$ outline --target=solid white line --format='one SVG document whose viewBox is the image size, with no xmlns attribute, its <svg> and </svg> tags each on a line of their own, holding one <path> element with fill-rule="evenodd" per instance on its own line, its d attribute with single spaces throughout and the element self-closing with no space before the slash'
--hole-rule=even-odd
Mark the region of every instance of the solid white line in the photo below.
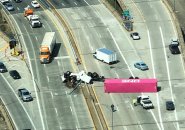
<svg viewBox="0 0 185 130">
<path fill-rule="evenodd" d="M 38 97 L 36 85 L 34 81 L 34 80 L 33 81 L 34 86 L 33 84 L 35 92 L 37 98 L 36 99 L 37 103 L 40 116 L 43 129 L 45 129 L 43 118 L 41 113 L 40 102 Z M 28 60 L 29 65 L 30 67 L 32 78 L 33 80 L 34 78 L 35 80 L 32 70 L 33 70 L 32 67 L 30 59 L 27 48 L 26 49 L 26 45 L 24 45 L 25 47 Z M 21 33 L 21 31 L 17 23 L 13 17 L 11 18 L 15 21 L 14 22 L 16 25 L 20 33 Z M 25 44 L 25 39 L 24 41 L 23 35 L 21 35 L 22 41 L 23 39 L 23 44 Z"/>
<path fill-rule="evenodd" d="M 49 83 L 49 77 L 47 75 L 47 80 Z"/>
<path fill-rule="evenodd" d="M 161 129 L 164 130 L 163 125 L 160 127 L 160 126 L 153 112 L 152 112 L 152 110 L 149 110 L 149 111 L 152 115 L 158 127 L 161 130 Z M 162 127 L 162 128 L 161 128 Z"/>
<path fill-rule="evenodd" d="M 39 96 L 38 96 L 36 84 L 34 80 L 33 80 L 33 84 L 36 96 L 36 99 L 37 103 L 40 116 L 43 129 L 45 129 L 45 127 L 42 114 L 40 104 Z M 34 75 L 33 74 L 33 69 L 31 63 L 30 57 L 29 56 L 28 51 L 26 47 L 26 45 L 24 45 L 26 50 L 28 62 L 29 64 L 32 77 L 32 79 L 35 79 Z M 25 26 L 24 27 L 25 28 L 27 35 L 28 33 Z M 22 38 L 24 42 L 23 43 L 25 44 L 24 38 L 22 36 Z M 30 37 L 29 36 L 29 40 L 32 42 Z M 34 55 L 36 58 L 35 54 L 34 52 Z M 32 43 L 31 45 L 33 45 Z"/>
<path fill-rule="evenodd" d="M 148 39 L 150 51 L 151 62 L 152 64 L 152 69 L 154 78 L 156 78 L 155 72 L 155 68 L 153 59 L 153 55 L 152 51 L 151 42 L 149 30 L 147 30 Z"/>
<path fill-rule="evenodd" d="M 54 93 L 50 92 L 50 93 L 53 100 L 53 94 Z"/>
<path fill-rule="evenodd" d="M 160 30 L 160 32 L 162 40 L 163 46 L 165 57 L 166 67 L 167 69 L 168 81 L 170 88 L 170 92 L 172 100 L 173 102 L 174 100 L 173 93 L 171 81 L 170 75 L 168 62 L 167 59 L 167 54 L 166 53 L 164 40 L 163 33 L 161 27 L 159 28 Z M 174 110 L 175 118 L 177 122 L 178 120 L 176 110 Z M 180 123 L 176 122 L 177 126 L 177 130 L 179 130 L 180 129 L 179 124 Z"/>
<path fill-rule="evenodd" d="M 70 109 L 73 115 L 72 107 L 70 105 Z"/>
<path fill-rule="evenodd" d="M 4 102 L 2 97 L 0 96 L 1 99 L 3 103 L 6 108 L 6 110 L 7 110 L 9 115 L 11 116 L 9 117 L 13 117 L 10 112 L 6 105 L 6 103 Z M 10 119 L 12 120 L 14 125 L 15 125 L 16 130 L 18 130 L 17 124 L 15 122 L 13 118 Z"/>
<path fill-rule="evenodd" d="M 38 39 L 36 35 L 35 37 L 38 42 Z"/>
<path fill-rule="evenodd" d="M 58 113 L 57 108 L 54 108 L 57 116 L 58 116 Z"/>
<path fill-rule="evenodd" d="M 134 110 L 133 106 L 132 105 L 131 103 L 130 105 L 131 109 Z"/>
<path fill-rule="evenodd" d="M 19 98 L 12 87 L 11 86 L 10 84 L 4 76 L 3 74 L 2 76 L 3 78 L 7 84 L 14 94 L 16 96 L 17 100 L 21 105 L 25 112 L 31 123 L 34 128 L 35 130 L 36 128 L 34 124 L 33 121 L 27 111 L 23 104 L 19 99 Z"/>
<path fill-rule="evenodd" d="M 151 43 L 150 34 L 149 30 L 147 30 L 148 40 L 149 44 L 150 52 L 151 61 L 152 65 L 153 77 L 156 78 L 155 69 L 155 67 L 153 57 L 152 47 Z M 156 123 L 159 129 L 163 128 L 162 119 L 160 107 L 159 95 L 160 94 L 156 93 L 157 101 L 157 105 L 159 117 L 161 127 L 160 127 L 158 122 L 156 120 Z M 154 117 L 154 119 L 154 120 L 157 118 Z M 153 114 L 153 116 L 154 116 L 156 115 Z"/>
<path fill-rule="evenodd" d="M 134 76 L 131 70 L 131 69 L 128 64 L 120 49 L 114 37 L 109 28 L 107 28 L 108 32 L 110 33 L 111 37 L 113 40 L 121 56 L 125 62 L 132 76 Z"/>
<path fill-rule="evenodd" d="M 75 5 L 78 5 L 76 4 L 78 3 L 74 2 Z"/>
<path fill-rule="evenodd" d="M 85 0 L 83 1 L 89 6 L 91 5 Z"/>
</svg>

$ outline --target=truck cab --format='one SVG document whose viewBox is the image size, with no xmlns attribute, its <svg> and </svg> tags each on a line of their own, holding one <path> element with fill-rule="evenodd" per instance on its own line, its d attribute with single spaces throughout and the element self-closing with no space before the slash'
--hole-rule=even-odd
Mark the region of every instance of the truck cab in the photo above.
<svg viewBox="0 0 185 130">
<path fill-rule="evenodd" d="M 33 15 L 33 11 L 28 5 L 25 9 L 24 7 L 24 16 L 27 17 L 29 15 Z"/>
</svg>

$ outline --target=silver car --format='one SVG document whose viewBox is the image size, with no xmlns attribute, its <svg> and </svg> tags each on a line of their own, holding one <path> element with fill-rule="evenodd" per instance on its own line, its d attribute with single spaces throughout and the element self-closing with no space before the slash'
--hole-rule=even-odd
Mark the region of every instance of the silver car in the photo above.
<svg viewBox="0 0 185 130">
<path fill-rule="evenodd" d="M 147 65 L 143 62 L 141 61 L 142 62 L 138 62 L 134 64 L 134 67 L 139 69 L 142 70 L 148 70 L 149 69 Z"/>
<path fill-rule="evenodd" d="M 9 3 L 7 3 L 4 5 L 7 10 L 10 11 L 14 11 L 14 8 L 12 4 L 8 2 Z"/>
<path fill-rule="evenodd" d="M 18 89 L 18 93 L 19 97 L 24 101 L 22 102 L 32 101 L 33 99 L 30 92 L 25 88 L 21 88 L 23 89 Z"/>
</svg>

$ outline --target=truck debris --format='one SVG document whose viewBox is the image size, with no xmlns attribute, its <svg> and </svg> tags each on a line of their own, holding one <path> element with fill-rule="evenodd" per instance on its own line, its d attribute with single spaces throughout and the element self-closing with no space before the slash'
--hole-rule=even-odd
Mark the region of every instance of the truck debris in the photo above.
<svg viewBox="0 0 185 130">
<path fill-rule="evenodd" d="M 95 53 L 94 52 L 93 57 L 99 60 L 108 64 L 112 64 L 117 62 L 117 58 L 116 53 L 112 51 L 105 48 L 100 48 L 98 49 L 97 49 Z"/>
</svg>

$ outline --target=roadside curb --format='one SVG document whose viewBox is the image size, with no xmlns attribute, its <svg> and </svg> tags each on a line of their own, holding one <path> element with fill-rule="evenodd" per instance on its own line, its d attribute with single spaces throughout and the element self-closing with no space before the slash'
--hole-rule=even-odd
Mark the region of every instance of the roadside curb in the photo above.
<svg viewBox="0 0 185 130">
<path fill-rule="evenodd" d="M 162 1 L 169 11 L 169 12 L 172 17 L 173 22 L 174 22 L 175 27 L 177 31 L 177 33 L 181 47 L 180 46 L 181 53 L 185 64 L 185 50 L 184 52 L 185 48 L 184 41 L 181 29 L 179 22 L 179 21 L 176 16 L 173 10 L 168 1 L 164 0 L 162 0 Z"/>
</svg>

